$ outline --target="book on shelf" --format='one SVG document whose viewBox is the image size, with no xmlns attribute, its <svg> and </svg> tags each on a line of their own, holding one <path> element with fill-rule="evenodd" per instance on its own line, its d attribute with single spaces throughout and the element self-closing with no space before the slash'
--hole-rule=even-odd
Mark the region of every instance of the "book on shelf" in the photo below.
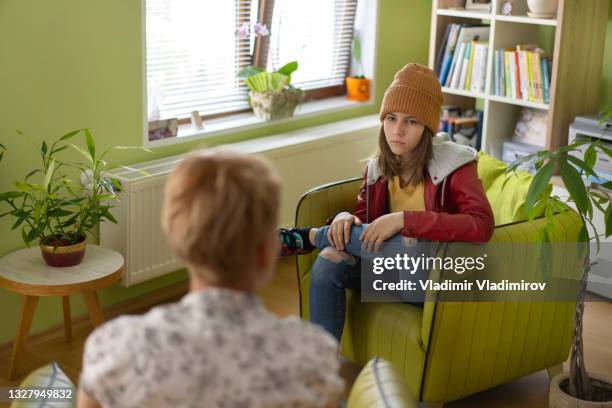
<svg viewBox="0 0 612 408">
<path fill-rule="evenodd" d="M 488 43 L 490 26 L 479 24 L 458 24 L 452 23 L 447 25 L 445 36 L 437 52 L 435 66 L 441 85 L 453 88 L 467 90 L 471 90 L 472 78 L 476 84 L 480 83 L 480 77 L 471 77 L 476 74 L 480 74 L 486 72 L 486 50 L 484 53 L 483 66 L 478 65 L 474 71 L 473 57 L 475 57 L 480 60 L 482 58 L 483 50 L 474 48 L 471 44 L 475 41 L 486 46 L 478 45 L 488 50 Z M 484 91 L 484 79 L 481 88 L 479 91 Z"/>
<path fill-rule="evenodd" d="M 523 45 L 519 44 L 514 47 L 495 50 L 493 88 L 495 95 L 532 102 L 543 103 L 549 103 L 550 83 L 550 71 L 551 59 L 541 49 L 534 45 Z"/>
<path fill-rule="evenodd" d="M 437 73 L 441 84 L 444 83 L 449 70 L 457 39 L 461 26 L 462 25 L 453 23 L 450 26 L 449 34 L 445 42 L 441 45 L 444 50 L 441 56 L 441 60 L 439 64 L 439 70 L 435 73 Z"/>
</svg>

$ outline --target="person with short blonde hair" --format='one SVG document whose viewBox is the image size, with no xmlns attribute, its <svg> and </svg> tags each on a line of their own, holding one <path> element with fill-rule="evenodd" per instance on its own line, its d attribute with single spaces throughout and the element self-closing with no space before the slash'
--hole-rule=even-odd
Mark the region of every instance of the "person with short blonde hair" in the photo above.
<svg viewBox="0 0 612 408">
<path fill-rule="evenodd" d="M 276 229 L 279 214 L 280 180 L 275 170 L 262 158 L 224 151 L 189 154 L 167 179 L 162 221 L 170 246 L 186 265 L 190 275 L 190 292 L 177 303 L 157 307 L 142 316 L 122 316 L 96 329 L 86 341 L 78 400 L 78 407 L 286 407 L 316 407 L 333 405 L 342 393 L 344 384 L 339 375 L 338 343 L 322 329 L 294 317 L 279 319 L 267 311 L 253 292 L 267 283 L 273 275 L 280 246 Z"/>
</svg>

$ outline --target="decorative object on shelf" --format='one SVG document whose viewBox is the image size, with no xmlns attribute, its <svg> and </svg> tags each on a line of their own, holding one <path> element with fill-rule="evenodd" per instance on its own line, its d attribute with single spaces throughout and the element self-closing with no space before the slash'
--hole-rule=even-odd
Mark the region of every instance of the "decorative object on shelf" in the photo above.
<svg viewBox="0 0 612 408">
<path fill-rule="evenodd" d="M 178 133 L 178 118 L 172 118 L 170 119 L 149 121 L 148 126 L 148 136 L 150 141 L 176 137 Z"/>
<path fill-rule="evenodd" d="M 486 11 L 490 12 L 491 10 L 491 0 L 466 0 L 465 7 L 466 10 L 473 10 Z"/>
<path fill-rule="evenodd" d="M 0 217 L 9 215 L 16 219 L 11 229 L 21 228 L 23 241 L 28 245 L 37 239 L 45 261 L 51 266 L 66 267 L 80 263 L 85 253 L 86 233 L 96 234 L 92 231 L 103 221 L 117 222 L 110 211 L 118 200 L 117 194 L 122 188 L 118 180 L 108 177 L 107 172 L 114 168 L 126 166 L 106 166 L 107 154 L 114 150 L 136 149 L 147 150 L 140 147 L 113 146 L 98 156 L 93 137 L 88 128 L 69 132 L 50 145 L 43 141 L 39 153 L 42 160 L 42 166 L 29 172 L 23 181 L 15 181 L 16 190 L 0 193 L 0 203 L 4 203 L 8 210 L 0 214 Z M 71 147 L 85 157 L 85 161 L 76 163 L 61 160 L 59 153 Z M 68 141 L 79 134 L 83 134 L 86 144 L 86 150 Z M 81 172 L 80 182 L 73 181 L 67 175 L 76 171 Z M 40 180 L 33 181 L 35 175 Z M 24 137 L 23 133 L 17 132 Z"/>
<path fill-rule="evenodd" d="M 504 15 L 508 16 L 512 15 L 513 7 L 513 0 L 506 0 L 501 3 L 500 10 L 501 14 Z"/>
<path fill-rule="evenodd" d="M 370 80 L 365 77 L 361 59 L 361 44 L 357 32 L 352 39 L 352 51 L 353 71 L 354 75 L 346 77 L 347 99 L 357 101 L 367 101 L 370 97 Z"/>
<path fill-rule="evenodd" d="M 527 3 L 529 10 L 527 13 L 528 16 L 534 18 L 550 19 L 555 17 L 557 9 L 558 4 L 558 0 L 527 0 Z"/>
<path fill-rule="evenodd" d="M 250 102 L 256 117 L 267 121 L 279 119 L 293 116 L 296 108 L 304 99 L 305 95 L 304 91 L 290 85 L 291 78 L 291 74 L 298 69 L 298 61 L 293 61 L 286 64 L 276 71 L 269 72 L 260 67 L 252 66 L 247 67 L 241 70 L 238 75 L 241 78 L 245 78 L 245 83 L 250 90 L 249 93 Z"/>
<path fill-rule="evenodd" d="M 582 177 L 586 175 L 597 175 L 594 165 L 599 154 L 612 160 L 612 149 L 608 148 L 601 140 L 591 141 L 579 141 L 560 148 L 554 151 L 542 150 L 524 157 L 508 167 L 508 172 L 513 172 L 521 165 L 533 163 L 536 169 L 536 173 L 531 182 L 524 207 L 525 214 L 531 222 L 537 214 L 545 213 L 547 222 L 538 233 L 538 243 L 550 242 L 549 235 L 552 229 L 552 213 L 575 211 L 568 206 L 571 202 L 575 207 L 582 224 L 579 241 L 585 243 L 583 271 L 576 307 L 572 340 L 569 373 L 560 373 L 553 378 L 550 385 L 549 406 L 554 407 L 570 406 L 579 407 L 612 407 L 612 378 L 597 374 L 590 376 L 587 372 L 584 361 L 582 332 L 584 304 L 589 271 L 593 265 L 591 261 L 591 241 L 596 241 L 595 253 L 600 251 L 600 236 L 608 237 L 612 235 L 612 213 L 610 205 L 610 197 L 583 183 Z M 546 193 L 546 189 L 555 168 L 559 169 L 560 175 L 569 196 L 564 200 Z M 599 231 L 592 219 L 595 211 L 600 211 L 604 214 L 605 231 Z M 607 122 L 612 116 L 612 108 L 602 113 L 602 122 Z M 572 154 L 580 147 L 584 148 L 584 160 Z M 601 185 L 606 189 L 612 189 L 612 180 Z M 592 226 L 593 236 L 589 236 L 588 224 Z M 544 250 L 543 262 L 548 263 Z"/>
<path fill-rule="evenodd" d="M 519 118 L 517 121 L 512 138 L 513 141 L 524 143 L 541 148 L 545 148 L 545 139 L 547 131 L 548 112 L 536 109 L 525 108 L 521 110 Z"/>
</svg>

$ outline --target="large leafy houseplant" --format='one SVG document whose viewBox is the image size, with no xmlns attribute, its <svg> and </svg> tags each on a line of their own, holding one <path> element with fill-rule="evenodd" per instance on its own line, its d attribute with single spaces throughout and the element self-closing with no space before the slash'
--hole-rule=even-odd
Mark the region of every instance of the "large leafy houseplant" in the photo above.
<svg viewBox="0 0 612 408">
<path fill-rule="evenodd" d="M 585 367 L 582 336 L 584 305 L 589 272 L 592 266 L 590 248 L 591 240 L 595 245 L 595 252 L 600 252 L 600 236 L 608 237 L 612 235 L 612 208 L 610 204 L 610 192 L 612 188 L 612 181 L 607 181 L 595 186 L 584 183 L 583 176 L 601 180 L 595 168 L 598 154 L 612 160 L 612 149 L 600 139 L 595 140 L 580 140 L 554 151 L 540 151 L 524 157 L 514 162 L 508 167 L 507 172 L 514 172 L 522 165 L 535 165 L 536 172 L 531 182 L 526 198 L 525 213 L 529 220 L 533 220 L 538 214 L 545 214 L 546 222 L 542 229 L 538 231 L 537 242 L 542 243 L 550 242 L 549 235 L 552 231 L 554 220 L 552 215 L 556 212 L 564 212 L 573 211 L 569 205 L 573 205 L 581 221 L 579 241 L 586 244 L 581 278 L 575 312 L 570 361 L 569 379 L 565 393 L 580 401 L 612 401 L 612 384 L 605 383 L 600 379 L 590 379 Z M 564 199 L 546 194 L 547 188 L 555 169 L 557 168 L 569 195 Z M 599 231 L 593 219 L 596 210 L 604 214 L 605 231 Z M 600 124 L 607 123 L 612 116 L 612 107 L 608 107 L 602 114 Z M 594 232 L 589 236 L 588 224 Z M 553 391 L 551 384 L 551 396 Z"/>
<path fill-rule="evenodd" d="M 291 86 L 291 76 L 298 68 L 298 61 L 293 61 L 286 64 L 277 70 L 273 71 L 267 71 L 263 68 L 255 66 L 249 66 L 241 70 L 238 74 L 239 78 L 244 78 L 246 84 L 249 89 L 249 96 L 251 105 L 256 116 L 265 120 L 273 120 L 292 116 L 298 104 L 302 102 L 304 98 L 304 93 L 301 89 Z"/>
<path fill-rule="evenodd" d="M 113 150 L 133 148 L 118 146 L 112 147 L 98 155 L 91 131 L 85 128 L 69 132 L 51 144 L 43 140 L 38 152 L 41 160 L 40 167 L 33 169 L 20 181 L 14 181 L 15 190 L 0 193 L 0 203 L 5 203 L 6 211 L 0 213 L 0 217 L 10 216 L 15 219 L 11 229 L 20 229 L 23 240 L 28 246 L 38 239 L 46 261 L 53 266 L 66 266 L 80 262 L 84 254 L 86 234 L 95 235 L 95 227 L 102 221 L 117 222 L 110 211 L 118 201 L 117 193 L 122 189 L 118 180 L 108 176 L 108 172 L 117 166 L 107 166 L 106 156 Z M 69 162 L 61 159 L 61 153 L 69 148 L 76 150 L 85 159 L 79 162 Z M 82 135 L 85 140 L 85 149 L 69 141 L 78 135 Z M 58 250 L 67 247 L 75 247 L 76 254 L 70 250 Z M 72 181 L 71 176 L 79 178 L 79 182 Z"/>
</svg>

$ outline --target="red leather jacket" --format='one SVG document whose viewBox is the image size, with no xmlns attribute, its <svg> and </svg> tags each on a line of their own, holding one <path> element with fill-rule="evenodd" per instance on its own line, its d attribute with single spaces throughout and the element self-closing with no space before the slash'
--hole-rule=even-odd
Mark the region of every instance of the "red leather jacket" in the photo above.
<svg viewBox="0 0 612 408">
<path fill-rule="evenodd" d="M 442 241 L 488 242 L 494 231 L 494 218 L 490 204 L 487 199 L 477 172 L 477 164 L 474 158 L 467 163 L 462 164 L 444 176 L 443 180 L 433 183 L 441 177 L 435 176 L 440 173 L 436 171 L 427 171 L 424 187 L 424 195 L 425 211 L 404 211 L 404 228 L 400 231 L 402 235 L 425 240 Z M 364 173 L 364 180 L 359 193 L 354 214 L 363 222 L 369 223 L 381 216 L 389 213 L 387 180 L 383 176 L 379 176 L 374 179 L 368 176 L 368 168 L 372 168 L 370 164 Z M 429 174 L 434 174 L 434 181 Z"/>
</svg>

